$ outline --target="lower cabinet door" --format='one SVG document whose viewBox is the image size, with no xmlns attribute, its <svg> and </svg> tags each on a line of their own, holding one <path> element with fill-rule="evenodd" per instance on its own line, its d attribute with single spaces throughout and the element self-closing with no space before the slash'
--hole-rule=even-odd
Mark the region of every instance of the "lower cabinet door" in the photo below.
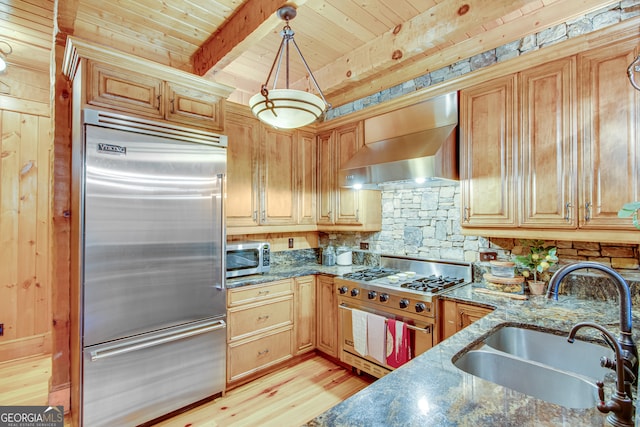
<svg viewBox="0 0 640 427">
<path fill-rule="evenodd" d="M 285 330 L 274 331 L 262 334 L 253 339 L 240 341 L 233 343 L 229 343 L 228 358 L 228 382 L 232 382 L 254 373 L 260 370 L 281 362 L 292 357 L 292 327 Z"/>
</svg>

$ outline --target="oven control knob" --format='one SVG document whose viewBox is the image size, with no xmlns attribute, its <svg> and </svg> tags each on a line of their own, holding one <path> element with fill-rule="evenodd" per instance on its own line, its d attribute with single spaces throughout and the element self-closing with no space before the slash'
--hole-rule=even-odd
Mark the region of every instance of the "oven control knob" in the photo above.
<svg viewBox="0 0 640 427">
<path fill-rule="evenodd" d="M 419 313 L 425 311 L 426 307 L 426 305 L 425 304 L 420 302 L 421 303 L 416 303 L 415 307 L 415 311 Z"/>
<path fill-rule="evenodd" d="M 404 309 L 408 307 L 409 305 L 409 300 L 407 299 L 401 299 L 399 302 L 399 307 L 402 309 Z"/>
<path fill-rule="evenodd" d="M 351 290 L 351 296 L 355 297 L 358 296 L 359 292 L 359 289 L 355 288 Z"/>
<path fill-rule="evenodd" d="M 340 294 L 344 294 L 347 293 L 348 289 L 346 286 L 341 286 L 343 287 L 338 288 Z"/>
<path fill-rule="evenodd" d="M 386 293 L 382 293 L 381 295 L 380 293 L 379 300 L 382 302 L 387 302 L 389 299 L 389 295 Z"/>
<path fill-rule="evenodd" d="M 368 294 L 368 299 L 372 299 L 371 300 L 376 298 L 377 294 L 377 292 L 375 291 L 369 291 Z"/>
</svg>

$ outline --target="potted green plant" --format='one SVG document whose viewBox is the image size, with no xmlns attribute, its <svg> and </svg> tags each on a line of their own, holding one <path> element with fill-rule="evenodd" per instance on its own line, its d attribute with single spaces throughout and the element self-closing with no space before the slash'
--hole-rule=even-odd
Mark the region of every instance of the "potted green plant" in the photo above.
<svg viewBox="0 0 640 427">
<path fill-rule="evenodd" d="M 551 275 L 548 269 L 559 261 L 556 254 L 557 250 L 556 246 L 545 246 L 545 242 L 541 240 L 525 240 L 520 242 L 523 247 L 527 248 L 528 253 L 516 256 L 515 261 L 518 268 L 524 277 L 528 279 L 533 275 L 533 280 L 528 280 L 529 290 L 531 294 L 538 295 L 542 294 Z"/>
<path fill-rule="evenodd" d="M 640 201 L 636 201 L 638 202 L 633 202 L 624 204 L 622 208 L 618 212 L 618 217 L 622 218 L 631 217 L 633 225 L 640 230 L 640 223 L 638 219 L 638 214 L 640 210 Z"/>
</svg>

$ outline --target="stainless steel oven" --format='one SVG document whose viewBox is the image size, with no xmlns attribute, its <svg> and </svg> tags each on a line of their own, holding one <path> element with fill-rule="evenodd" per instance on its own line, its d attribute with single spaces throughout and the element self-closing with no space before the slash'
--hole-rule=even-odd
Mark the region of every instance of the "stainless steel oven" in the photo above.
<svg viewBox="0 0 640 427">
<path fill-rule="evenodd" d="M 381 256 L 381 266 L 342 276 L 335 279 L 336 292 L 338 297 L 339 323 L 338 327 L 340 360 L 354 367 L 377 377 L 383 376 L 407 361 L 430 349 L 434 344 L 434 329 L 437 324 L 437 295 L 450 288 L 470 282 L 472 275 L 470 263 L 427 260 L 393 256 Z M 399 364 L 397 359 L 393 360 L 388 357 L 401 348 L 404 353 Z M 405 331 L 401 334 L 404 347 L 399 346 L 398 331 Z M 381 342 L 385 353 L 380 355 Z M 363 344 L 363 335 L 367 340 L 367 345 Z M 374 343 L 374 352 L 368 345 Z"/>
<path fill-rule="evenodd" d="M 389 319 L 406 324 L 408 334 L 407 339 L 409 347 L 408 351 L 411 358 L 421 354 L 433 346 L 434 318 L 425 316 L 421 317 L 410 313 L 399 313 L 393 309 L 376 307 L 371 304 L 351 300 L 347 297 L 339 297 L 339 326 L 340 358 L 343 362 L 377 377 L 381 377 L 395 369 L 384 358 L 380 360 L 369 354 L 362 355 L 355 349 L 354 330 L 352 320 L 354 311 L 376 314 L 385 318 L 384 322 L 386 327 Z M 377 339 L 387 342 L 388 335 Z M 387 328 L 385 327 L 383 334 L 387 334 Z M 385 349 L 389 347 L 385 344 Z"/>
<path fill-rule="evenodd" d="M 265 273 L 270 271 L 270 245 L 268 242 L 248 241 L 238 241 L 234 242 L 228 242 L 226 246 L 226 278 Z"/>
</svg>

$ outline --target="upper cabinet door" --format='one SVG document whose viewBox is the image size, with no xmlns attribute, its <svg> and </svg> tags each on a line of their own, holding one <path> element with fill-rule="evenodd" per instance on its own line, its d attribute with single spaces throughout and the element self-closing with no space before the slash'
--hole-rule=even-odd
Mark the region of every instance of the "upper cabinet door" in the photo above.
<svg viewBox="0 0 640 427">
<path fill-rule="evenodd" d="M 88 83 L 86 87 L 86 95 L 87 103 L 94 106 L 119 110 L 121 112 L 135 114 L 154 119 L 163 119 L 165 114 L 163 99 L 164 84 L 163 80 L 146 75 L 130 71 L 114 66 L 92 61 L 88 61 Z"/>
<path fill-rule="evenodd" d="M 297 217 L 297 202 L 296 169 L 298 151 L 294 137 L 294 131 L 288 130 L 278 130 L 264 125 L 263 130 L 263 144 L 261 167 L 262 182 L 260 186 L 262 194 L 261 199 L 260 225 L 295 225 Z"/>
<path fill-rule="evenodd" d="M 183 123 L 206 128 L 214 131 L 223 129 L 223 119 L 224 101 L 220 96 L 175 83 L 166 82 L 167 92 L 167 120 Z"/>
<path fill-rule="evenodd" d="M 257 119 L 249 115 L 239 114 L 228 111 L 225 118 L 225 128 L 228 138 L 227 161 L 227 184 L 226 209 L 227 227 L 258 226 L 258 202 L 259 180 L 258 157 L 260 140 L 259 135 L 259 123 Z"/>
<path fill-rule="evenodd" d="M 363 121 L 358 122 L 337 128 L 335 132 L 335 137 L 337 156 L 336 168 L 333 172 L 333 176 L 337 177 L 340 169 L 348 160 L 352 158 L 363 145 Z M 336 183 L 337 207 L 337 215 L 335 222 L 339 224 L 361 224 L 359 197 L 359 191 L 349 188 L 340 187 L 340 183 Z"/>
<path fill-rule="evenodd" d="M 514 184 L 514 170 L 516 125 L 514 112 L 516 104 L 516 75 L 509 75 L 461 91 L 460 98 L 461 171 L 462 225 L 468 227 L 514 227 L 516 223 Z"/>
<path fill-rule="evenodd" d="M 575 56 L 551 62 L 521 72 L 519 81 L 521 122 L 520 153 L 520 208 L 520 226 L 535 228 L 576 228 L 578 215 L 577 200 L 576 105 Z"/>
<path fill-rule="evenodd" d="M 640 200 L 640 156 L 639 113 L 640 92 L 634 89 L 627 78 L 626 69 L 636 56 L 638 52 L 637 40 L 633 39 L 628 42 L 597 48 L 579 56 L 578 65 L 581 92 L 580 101 L 582 124 L 581 146 L 582 150 L 581 173 L 581 227 L 586 228 L 635 230 L 628 218 L 618 218 L 617 213 L 624 203 Z"/>
<path fill-rule="evenodd" d="M 318 163 L 317 174 L 317 203 L 318 213 L 317 218 L 318 224 L 323 224 L 327 225 L 333 223 L 335 203 L 334 200 L 334 183 L 336 179 L 333 166 L 335 155 L 334 132 L 330 130 L 317 135 L 317 159 Z"/>
<path fill-rule="evenodd" d="M 297 148 L 299 155 L 296 163 L 297 173 L 298 203 L 298 224 L 316 224 L 316 202 L 317 198 L 316 187 L 316 175 L 317 155 L 315 135 L 311 132 L 303 131 L 299 131 L 297 139 Z"/>
</svg>

